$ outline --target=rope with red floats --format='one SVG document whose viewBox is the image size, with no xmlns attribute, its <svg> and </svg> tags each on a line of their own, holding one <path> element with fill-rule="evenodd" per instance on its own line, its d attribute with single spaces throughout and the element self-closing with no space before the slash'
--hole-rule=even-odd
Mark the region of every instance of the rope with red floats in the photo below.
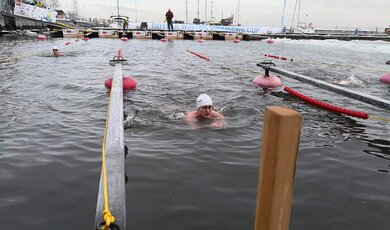
<svg viewBox="0 0 390 230">
<path fill-rule="evenodd" d="M 291 62 L 294 60 L 283 56 L 279 56 L 270 54 L 261 54 L 264 55 L 265 57 L 269 57 L 273 58 L 287 61 L 291 61 Z"/>
<path fill-rule="evenodd" d="M 338 113 L 344 114 L 350 116 L 364 119 L 368 119 L 369 115 L 366 113 L 358 111 L 351 110 L 332 105 L 318 100 L 312 98 L 304 95 L 298 92 L 293 90 L 286 86 L 283 89 L 287 92 L 296 97 L 302 100 L 322 108 Z"/>
<path fill-rule="evenodd" d="M 198 57 L 207 61 L 210 61 L 210 59 L 195 52 L 189 50 L 185 50 L 188 52 Z"/>
<path fill-rule="evenodd" d="M 371 116 L 370 116 L 366 113 L 358 111 L 351 110 L 343 108 L 323 102 L 319 100 L 317 100 L 302 94 L 286 86 L 284 86 L 280 83 L 274 81 L 273 79 L 269 78 L 269 80 L 275 82 L 279 87 L 283 87 L 284 90 L 294 96 L 302 100 L 317 106 L 328 110 L 331 111 L 349 116 L 365 119 L 372 118 L 387 121 L 387 119 L 385 118 L 378 118 Z M 203 56 L 195 52 L 188 50 L 186 51 L 198 57 L 208 61 L 210 62 L 212 61 L 208 58 Z"/>
</svg>

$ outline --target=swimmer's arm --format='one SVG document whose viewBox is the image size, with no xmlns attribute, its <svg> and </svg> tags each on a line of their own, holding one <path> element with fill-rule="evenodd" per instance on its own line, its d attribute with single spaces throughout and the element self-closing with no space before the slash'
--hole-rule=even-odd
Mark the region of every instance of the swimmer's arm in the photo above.
<svg viewBox="0 0 390 230">
<path fill-rule="evenodd" d="M 226 122 L 225 121 L 225 117 L 221 114 L 218 113 L 216 117 L 215 116 L 216 121 L 210 124 L 211 127 L 216 128 L 220 128 L 224 126 Z"/>
<path fill-rule="evenodd" d="M 196 127 L 196 121 L 195 116 L 190 112 L 188 112 L 184 115 L 186 115 L 185 119 L 187 123 L 191 128 L 195 129 Z"/>
</svg>

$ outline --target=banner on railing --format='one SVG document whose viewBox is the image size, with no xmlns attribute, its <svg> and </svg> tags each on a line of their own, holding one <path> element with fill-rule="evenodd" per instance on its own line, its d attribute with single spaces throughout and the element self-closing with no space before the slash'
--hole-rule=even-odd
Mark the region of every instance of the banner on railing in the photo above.
<svg viewBox="0 0 390 230">
<path fill-rule="evenodd" d="M 257 27 L 235 26 L 221 26 L 209 25 L 187 24 L 173 24 L 173 26 L 174 30 L 191 31 L 217 31 L 235 33 L 241 33 L 262 34 L 282 33 L 282 28 L 278 27 Z M 148 23 L 148 28 L 154 30 L 168 30 L 167 25 L 166 23 Z"/>
<path fill-rule="evenodd" d="M 26 4 L 18 2 L 15 2 L 14 15 L 25 17 L 33 19 L 42 21 L 55 23 L 56 22 L 56 18 L 57 12 L 54 10 L 46 9 Z"/>
</svg>

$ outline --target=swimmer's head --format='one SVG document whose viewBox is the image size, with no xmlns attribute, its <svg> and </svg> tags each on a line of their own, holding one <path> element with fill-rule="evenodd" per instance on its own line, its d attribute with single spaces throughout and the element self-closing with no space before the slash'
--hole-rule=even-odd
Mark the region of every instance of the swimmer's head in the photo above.
<svg viewBox="0 0 390 230">
<path fill-rule="evenodd" d="M 197 110 L 201 107 L 206 106 L 213 106 L 212 99 L 206 94 L 202 94 L 197 98 L 196 102 L 196 106 Z"/>
</svg>

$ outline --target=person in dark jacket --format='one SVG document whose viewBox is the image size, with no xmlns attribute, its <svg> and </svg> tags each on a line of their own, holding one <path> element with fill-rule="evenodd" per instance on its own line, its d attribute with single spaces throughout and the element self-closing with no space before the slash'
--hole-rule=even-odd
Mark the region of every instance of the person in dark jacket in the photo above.
<svg viewBox="0 0 390 230">
<path fill-rule="evenodd" d="M 167 23 L 168 29 L 168 31 L 172 30 L 173 32 L 173 26 L 172 19 L 174 16 L 171 10 L 169 8 L 165 15 Z"/>
</svg>

